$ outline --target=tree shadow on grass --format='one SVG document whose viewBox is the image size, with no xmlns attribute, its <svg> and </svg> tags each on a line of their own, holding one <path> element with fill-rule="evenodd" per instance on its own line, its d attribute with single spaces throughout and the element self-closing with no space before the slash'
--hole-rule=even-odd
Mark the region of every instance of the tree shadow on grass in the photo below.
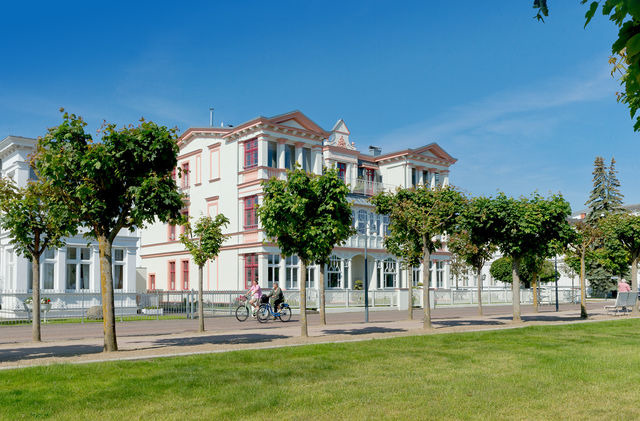
<svg viewBox="0 0 640 421">
<path fill-rule="evenodd" d="M 43 344 L 42 346 L 24 348 L 6 349 L 0 349 L 0 362 L 5 362 L 25 360 L 30 360 L 54 357 L 65 357 L 89 354 L 97 354 L 102 353 L 104 347 L 95 345 L 62 345 L 48 346 Z"/>
<path fill-rule="evenodd" d="M 359 335 L 375 333 L 383 333 L 402 332 L 406 332 L 406 329 L 393 328 L 389 328 L 374 326 L 369 327 L 348 329 L 324 329 L 322 334 L 335 335 Z"/>
</svg>

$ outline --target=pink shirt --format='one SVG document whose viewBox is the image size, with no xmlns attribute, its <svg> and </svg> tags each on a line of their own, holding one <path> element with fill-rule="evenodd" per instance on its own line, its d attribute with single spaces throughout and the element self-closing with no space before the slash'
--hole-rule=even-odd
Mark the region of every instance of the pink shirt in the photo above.
<svg viewBox="0 0 640 421">
<path fill-rule="evenodd" d="M 619 282 L 618 285 L 618 292 L 630 292 L 631 290 L 630 285 L 625 282 Z"/>
<path fill-rule="evenodd" d="M 249 289 L 249 293 L 255 296 L 259 299 L 261 298 L 262 294 L 262 293 L 261 289 L 259 285 L 254 285 Z"/>
</svg>

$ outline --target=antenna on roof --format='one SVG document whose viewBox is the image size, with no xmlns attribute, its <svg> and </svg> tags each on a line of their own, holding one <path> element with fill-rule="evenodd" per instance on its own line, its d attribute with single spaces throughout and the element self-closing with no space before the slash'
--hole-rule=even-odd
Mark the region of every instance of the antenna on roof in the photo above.
<svg viewBox="0 0 640 421">
<path fill-rule="evenodd" d="M 210 118 L 209 127 L 213 127 L 213 123 L 214 109 L 215 108 L 211 107 L 209 108 L 210 114 Z"/>
</svg>

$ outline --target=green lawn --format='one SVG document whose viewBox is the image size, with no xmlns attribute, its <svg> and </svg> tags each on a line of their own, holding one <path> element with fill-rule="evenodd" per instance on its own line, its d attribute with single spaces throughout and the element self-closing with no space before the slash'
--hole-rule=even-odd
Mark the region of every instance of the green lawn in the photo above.
<svg viewBox="0 0 640 421">
<path fill-rule="evenodd" d="M 52 418 L 57 419 L 275 419 L 388 419 L 411 420 L 440 419 L 640 419 L 640 320 L 627 320 L 552 327 L 538 327 L 488 332 L 409 337 L 341 344 L 318 345 L 258 351 L 245 351 L 213 355 L 73 366 L 61 365 L 6 371 L 0 371 L 0 419 Z"/>
</svg>

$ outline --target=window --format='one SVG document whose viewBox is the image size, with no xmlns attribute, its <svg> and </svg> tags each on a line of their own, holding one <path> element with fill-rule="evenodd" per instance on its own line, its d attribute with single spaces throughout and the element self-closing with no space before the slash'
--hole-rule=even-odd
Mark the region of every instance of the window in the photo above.
<svg viewBox="0 0 640 421">
<path fill-rule="evenodd" d="M 250 288 L 252 279 L 258 281 L 258 256 L 255 254 L 248 254 L 244 256 L 245 276 L 245 288 Z"/>
<path fill-rule="evenodd" d="M 176 269 L 175 265 L 176 265 L 175 261 L 171 261 L 170 263 L 169 261 L 169 284 L 168 286 L 170 290 L 175 290 L 176 274 Z"/>
<path fill-rule="evenodd" d="M 329 262 L 327 269 L 327 288 L 341 288 L 341 259 L 336 256 L 332 256 Z"/>
<path fill-rule="evenodd" d="M 42 267 L 41 271 L 42 275 L 41 274 L 42 289 L 54 289 L 55 266 L 56 262 L 55 257 L 55 249 L 47 249 L 43 254 Z"/>
<path fill-rule="evenodd" d="M 419 182 L 417 178 L 418 173 L 415 168 L 412 168 L 411 171 L 412 186 L 415 187 L 419 184 Z"/>
<path fill-rule="evenodd" d="M 415 287 L 419 286 L 418 285 L 418 283 L 422 282 L 421 277 L 421 271 L 419 266 L 417 267 L 412 267 L 412 285 Z"/>
<path fill-rule="evenodd" d="M 187 188 L 190 186 L 189 173 L 189 164 L 190 163 L 186 162 L 182 164 L 182 185 L 181 183 L 182 188 Z"/>
<path fill-rule="evenodd" d="M 440 173 L 436 173 L 438 172 L 434 173 L 435 185 L 437 188 L 440 184 Z"/>
<path fill-rule="evenodd" d="M 423 184 L 427 186 L 429 185 L 429 175 L 427 170 L 423 170 L 422 173 Z"/>
<path fill-rule="evenodd" d="M 379 235 L 380 217 L 379 215 L 373 213 L 369 213 L 370 221 L 370 235 Z"/>
<path fill-rule="evenodd" d="M 153 291 L 154 290 L 156 289 L 155 274 L 150 274 L 149 277 L 149 287 L 148 289 Z"/>
<path fill-rule="evenodd" d="M 90 285 L 91 261 L 91 249 L 85 247 L 81 248 L 73 247 L 67 247 L 67 258 L 65 288 L 68 290 L 79 290 L 88 289 Z"/>
<path fill-rule="evenodd" d="M 344 182 L 346 175 L 346 164 L 344 163 L 337 163 L 336 167 L 338 171 L 338 175 Z"/>
<path fill-rule="evenodd" d="M 356 229 L 359 234 L 368 234 L 367 232 L 368 212 L 365 210 L 360 209 L 358 212 L 357 225 Z"/>
<path fill-rule="evenodd" d="M 168 240 L 171 241 L 175 241 L 176 239 L 176 226 L 171 224 L 168 227 Z"/>
<path fill-rule="evenodd" d="M 268 142 L 268 147 L 267 166 L 273 168 L 278 168 L 277 144 L 274 142 L 269 141 L 271 142 Z"/>
<path fill-rule="evenodd" d="M 295 147 L 292 145 L 284 145 L 285 151 L 285 168 L 290 169 L 288 170 L 293 170 L 295 163 Z"/>
<path fill-rule="evenodd" d="M 303 156 L 303 170 L 309 172 L 312 170 L 311 155 L 311 149 L 307 148 L 303 148 L 302 150 Z"/>
<path fill-rule="evenodd" d="M 383 288 L 394 288 L 396 285 L 396 261 L 391 258 L 387 258 L 383 263 Z"/>
<path fill-rule="evenodd" d="M 285 262 L 286 285 L 286 289 L 298 289 L 298 266 L 299 260 L 297 256 L 287 256 Z"/>
<path fill-rule="evenodd" d="M 267 264 L 268 270 L 267 287 L 272 288 L 274 282 L 279 281 L 280 255 L 267 255 Z"/>
<path fill-rule="evenodd" d="M 124 273 L 124 249 L 114 249 L 112 254 L 113 258 L 113 282 L 115 290 L 119 289 L 123 289 Z"/>
<path fill-rule="evenodd" d="M 245 148 L 244 155 L 244 168 L 246 169 L 256 167 L 258 163 L 258 143 L 257 139 L 252 139 L 245 142 L 244 147 Z"/>
<path fill-rule="evenodd" d="M 189 216 L 189 210 L 187 209 L 185 209 L 181 211 L 181 213 L 186 219 L 188 222 Z M 180 229 L 181 233 L 181 234 L 185 234 L 186 230 L 186 225 L 182 225 Z"/>
<path fill-rule="evenodd" d="M 382 217 L 382 235 L 385 236 L 389 235 L 390 231 L 389 229 L 389 225 L 390 221 L 389 220 L 389 216 L 385 215 L 384 215 Z"/>
<path fill-rule="evenodd" d="M 316 265 L 312 265 L 314 266 L 308 266 L 307 269 L 306 287 L 309 288 L 315 288 L 315 279 Z"/>
<path fill-rule="evenodd" d="M 182 289 L 184 290 L 188 290 L 189 288 L 189 261 L 187 260 L 183 260 L 182 263 Z"/>
<path fill-rule="evenodd" d="M 244 199 L 244 230 L 257 228 L 257 215 L 258 199 L 257 195 L 253 195 Z"/>
<path fill-rule="evenodd" d="M 434 268 L 434 262 L 431 260 L 429 267 L 432 273 L 430 285 L 431 287 L 442 288 L 444 287 L 444 262 L 440 261 L 435 262 L 435 270 Z M 433 273 L 434 269 L 436 273 Z"/>
</svg>

